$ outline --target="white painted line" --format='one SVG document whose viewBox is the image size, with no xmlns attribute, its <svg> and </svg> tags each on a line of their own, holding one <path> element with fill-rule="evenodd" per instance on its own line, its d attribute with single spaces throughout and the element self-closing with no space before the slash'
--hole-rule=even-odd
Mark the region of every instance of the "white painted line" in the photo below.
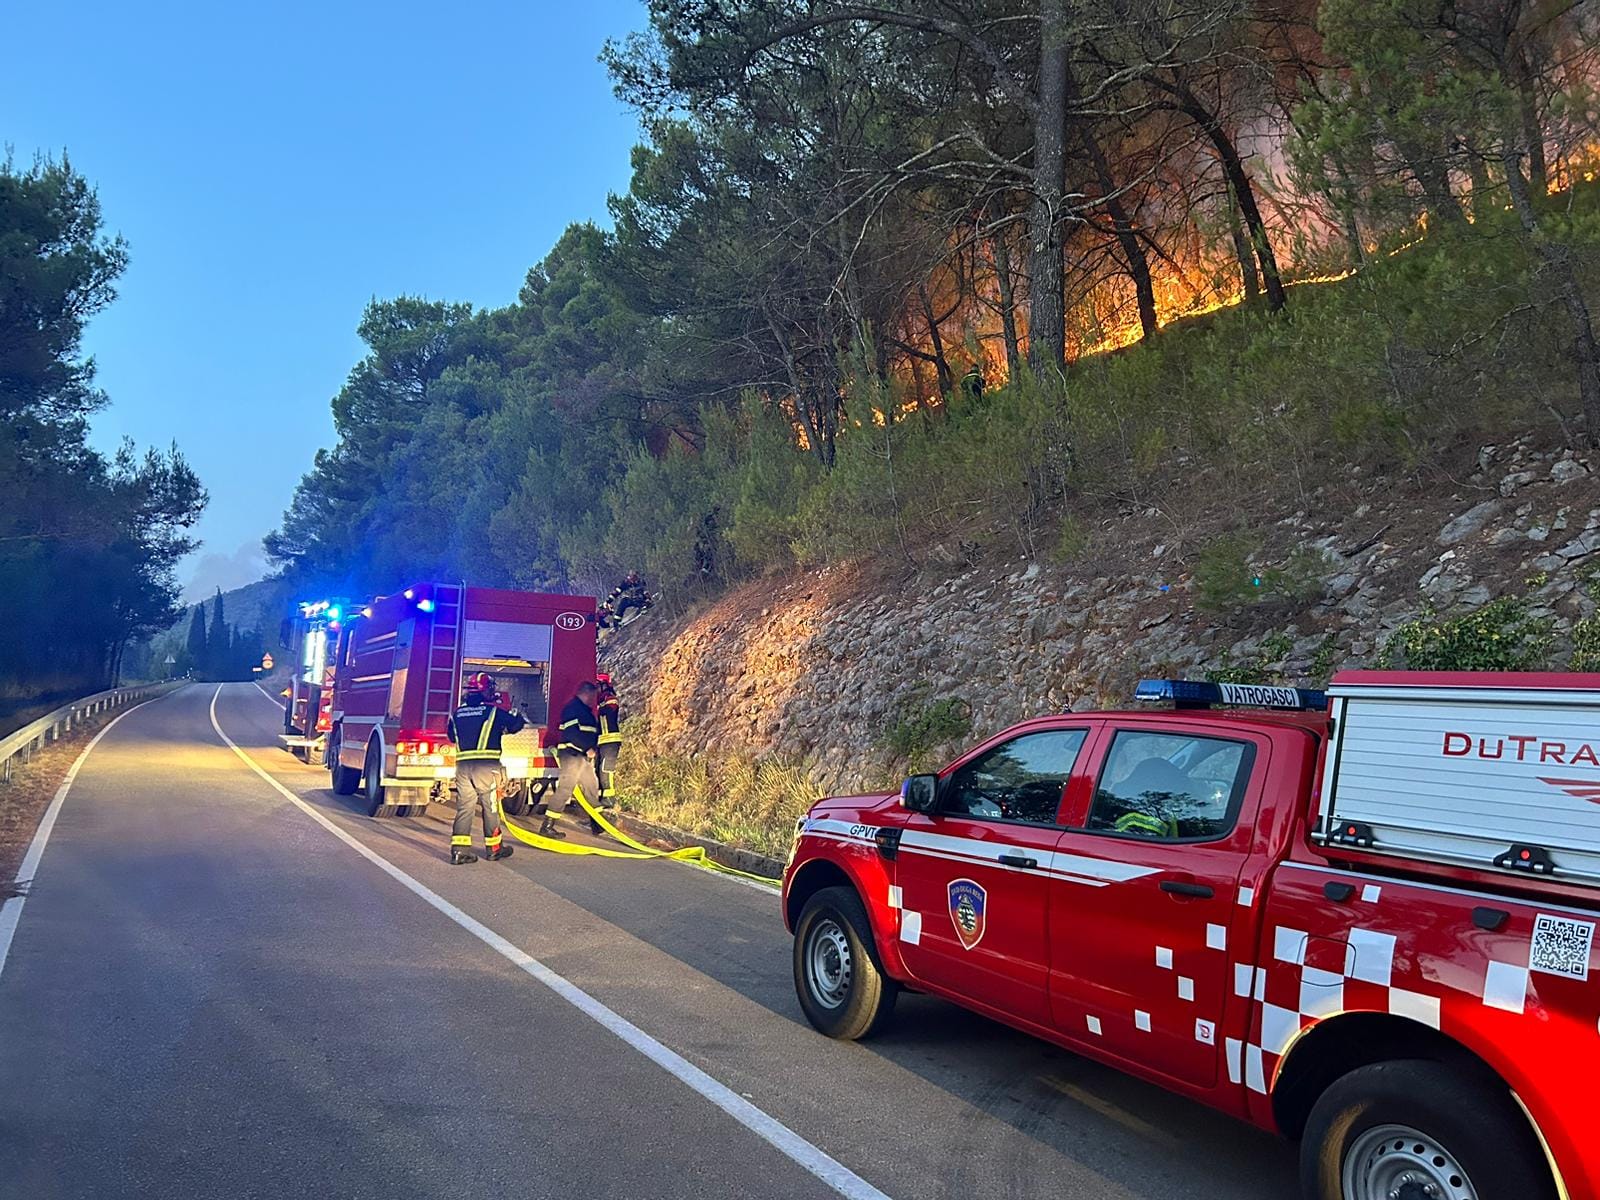
<svg viewBox="0 0 1600 1200">
<path fill-rule="evenodd" d="M 397 882 L 583 1013 L 740 1123 L 847 1200 L 889 1200 L 888 1196 L 778 1121 L 512 943 L 442 897 L 341 828 L 272 777 L 222 731 L 215 706 L 222 690 L 220 684 L 209 707 L 212 729 L 245 765 L 305 814 Z"/>
<path fill-rule="evenodd" d="M 281 711 L 284 707 L 283 698 L 274 696 L 263 687 L 259 681 L 253 681 L 255 688 L 277 708 Z"/>
<path fill-rule="evenodd" d="M 81 768 L 100 741 L 125 717 L 163 696 L 147 699 L 117 715 L 92 738 L 71 766 L 43 816 L 15 877 L 15 883 L 19 888 L 33 879 L 61 809 Z M 25 893 L 8 898 L 0 908 L 0 974 L 4 970 L 13 938 L 27 897 Z"/>
</svg>

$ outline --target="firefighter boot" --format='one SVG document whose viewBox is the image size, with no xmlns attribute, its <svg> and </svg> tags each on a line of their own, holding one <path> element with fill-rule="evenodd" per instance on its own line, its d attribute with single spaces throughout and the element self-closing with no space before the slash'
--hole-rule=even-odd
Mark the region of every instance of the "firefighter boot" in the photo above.
<svg viewBox="0 0 1600 1200">
<path fill-rule="evenodd" d="M 556 817 L 546 814 L 537 832 L 539 836 L 553 838 L 565 838 L 566 834 L 557 827 Z"/>
<path fill-rule="evenodd" d="M 513 852 L 513 847 L 501 844 L 496 844 L 488 849 L 485 858 L 490 861 L 496 861 L 506 859 L 512 856 Z"/>
<path fill-rule="evenodd" d="M 450 859 L 451 865 L 467 865 L 478 861 L 478 856 L 467 849 L 458 848 L 452 848 Z"/>
</svg>

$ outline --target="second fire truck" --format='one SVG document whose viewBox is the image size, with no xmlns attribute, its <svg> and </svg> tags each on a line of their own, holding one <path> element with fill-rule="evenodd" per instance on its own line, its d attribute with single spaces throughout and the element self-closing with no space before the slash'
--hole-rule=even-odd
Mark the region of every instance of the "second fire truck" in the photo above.
<svg viewBox="0 0 1600 1200">
<path fill-rule="evenodd" d="M 508 779 L 502 803 L 513 816 L 526 812 L 555 781 L 553 716 L 581 681 L 594 678 L 596 667 L 596 603 L 592 597 L 479 588 L 457 583 L 424 582 L 375 600 L 329 626 L 335 637 L 330 653 L 332 681 L 326 712 L 326 759 L 335 793 L 347 795 L 359 792 L 371 816 L 421 815 L 430 799 L 443 799 L 455 774 L 454 750 L 446 733 L 447 719 L 461 696 L 465 675 L 484 670 L 496 678 L 502 704 L 519 709 L 529 720 L 524 732 L 505 738 L 503 762 Z"/>
</svg>

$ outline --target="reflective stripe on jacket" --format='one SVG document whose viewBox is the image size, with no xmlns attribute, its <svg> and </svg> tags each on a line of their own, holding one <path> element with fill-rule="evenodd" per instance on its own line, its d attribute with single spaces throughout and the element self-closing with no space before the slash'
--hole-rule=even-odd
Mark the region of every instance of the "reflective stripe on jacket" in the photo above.
<svg viewBox="0 0 1600 1200">
<path fill-rule="evenodd" d="M 501 759 L 503 734 L 520 732 L 526 725 L 525 718 L 519 713 L 506 711 L 488 703 L 462 704 L 455 710 L 448 722 L 449 736 L 457 747 L 456 761 L 497 761 Z"/>
<path fill-rule="evenodd" d="M 594 711 L 578 697 L 574 696 L 562 709 L 558 729 L 560 740 L 557 748 L 558 752 L 571 752 L 586 753 L 597 746 L 599 729 Z"/>
<path fill-rule="evenodd" d="M 614 694 L 600 701 L 598 708 L 598 719 L 599 729 L 598 744 L 620 744 L 623 739 L 620 729 L 619 702 Z"/>
</svg>

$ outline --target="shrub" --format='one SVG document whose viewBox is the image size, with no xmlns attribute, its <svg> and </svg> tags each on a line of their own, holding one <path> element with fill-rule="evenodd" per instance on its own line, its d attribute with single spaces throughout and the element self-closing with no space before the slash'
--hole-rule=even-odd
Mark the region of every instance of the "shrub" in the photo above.
<svg viewBox="0 0 1600 1200">
<path fill-rule="evenodd" d="M 896 759 L 906 761 L 916 768 L 924 765 L 928 754 L 945 744 L 965 736 L 971 729 L 971 708 L 965 701 L 955 697 L 946 697 L 931 703 L 914 705 L 881 735 L 878 744 Z"/>
<path fill-rule="evenodd" d="M 1509 671 L 1541 669 L 1547 662 L 1552 639 L 1551 621 L 1530 616 L 1528 601 L 1519 597 L 1501 597 L 1465 615 L 1441 619 L 1429 605 L 1416 618 L 1398 628 L 1386 642 L 1379 656 L 1379 666 L 1441 671 Z"/>
<path fill-rule="evenodd" d="M 1326 566 L 1323 557 L 1314 549 L 1303 547 L 1296 549 L 1281 566 L 1260 568 L 1253 561 L 1260 549 L 1260 541 L 1251 535 L 1236 533 L 1222 536 L 1209 543 L 1198 556 L 1194 570 L 1196 601 L 1200 608 L 1214 612 L 1226 612 L 1267 600 L 1308 603 L 1321 594 Z"/>
</svg>

